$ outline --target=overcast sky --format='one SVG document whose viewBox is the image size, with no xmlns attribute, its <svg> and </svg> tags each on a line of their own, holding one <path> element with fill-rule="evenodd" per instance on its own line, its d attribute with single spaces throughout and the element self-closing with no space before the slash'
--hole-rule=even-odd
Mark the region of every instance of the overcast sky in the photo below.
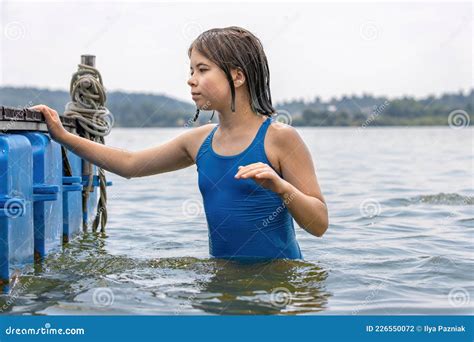
<svg viewBox="0 0 474 342">
<path fill-rule="evenodd" d="M 296 98 L 312 99 L 316 96 L 326 99 L 335 96 L 367 93 L 390 96 L 412 95 L 418 97 L 450 91 L 467 90 L 472 86 L 472 42 L 473 12 L 471 3 L 381 3 L 304 3 L 300 4 L 288 3 L 210 3 L 102 2 L 96 3 L 81 1 L 72 2 L 12 1 L 0 0 L 2 34 L 0 49 L 1 64 L 0 85 L 25 85 L 68 90 L 71 74 L 76 70 L 81 54 L 95 54 L 107 90 L 141 91 L 164 94 L 191 102 L 187 80 L 189 69 L 187 48 L 200 32 L 211 28 L 235 25 L 249 29 L 261 39 L 270 64 L 272 96 L 276 102 Z"/>
</svg>

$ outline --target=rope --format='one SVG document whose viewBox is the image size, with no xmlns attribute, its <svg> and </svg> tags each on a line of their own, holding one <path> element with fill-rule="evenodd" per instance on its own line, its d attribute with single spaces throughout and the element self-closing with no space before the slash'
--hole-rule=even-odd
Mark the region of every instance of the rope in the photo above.
<svg viewBox="0 0 474 342">
<path fill-rule="evenodd" d="M 62 155 L 63 164 L 65 175 L 66 176 L 72 176 L 72 169 L 69 160 L 67 156 L 66 148 L 65 147 L 61 145 L 61 149 Z"/>
<path fill-rule="evenodd" d="M 102 83 L 102 79 L 100 73 L 96 68 L 83 64 L 79 64 L 79 70 L 72 76 L 70 87 L 70 92 L 72 101 L 67 103 L 64 115 L 76 119 L 81 127 L 92 136 L 105 136 L 109 134 L 113 123 L 113 119 L 112 115 L 104 105 L 106 100 L 105 90 Z"/>
<path fill-rule="evenodd" d="M 113 116 L 105 106 L 106 96 L 105 89 L 102 82 L 102 78 L 99 72 L 96 68 L 79 63 L 77 72 L 73 74 L 71 81 L 70 88 L 71 101 L 66 104 L 64 116 L 70 117 L 76 119 L 78 123 L 78 131 L 79 135 L 92 141 L 104 144 L 104 136 L 109 134 L 113 124 Z M 100 191 L 100 196 L 97 209 L 97 213 L 92 226 L 92 231 L 96 233 L 99 222 L 101 226 L 101 233 L 105 232 L 105 227 L 107 220 L 107 211 L 106 206 L 107 200 L 105 171 L 100 167 L 98 171 Z M 87 211 L 87 205 L 89 194 L 92 188 L 93 182 L 92 164 L 89 162 L 89 180 L 87 188 L 83 190 L 83 211 Z M 87 231 L 87 222 L 83 221 L 83 230 Z"/>
</svg>

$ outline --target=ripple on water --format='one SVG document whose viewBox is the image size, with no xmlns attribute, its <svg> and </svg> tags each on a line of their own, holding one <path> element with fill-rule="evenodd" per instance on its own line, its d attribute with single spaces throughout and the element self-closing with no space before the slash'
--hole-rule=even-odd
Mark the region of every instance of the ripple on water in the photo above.
<svg viewBox="0 0 474 342">
<path fill-rule="evenodd" d="M 98 257 L 92 251 L 98 252 L 97 248 L 89 251 L 84 245 L 98 247 L 89 241 L 66 252 L 48 257 L 40 271 L 35 274 L 26 276 L 21 280 L 34 279 L 27 292 L 29 297 L 20 295 L 14 308 L 17 313 L 25 310 L 39 314 L 123 314 L 127 313 L 144 314 L 189 314 L 194 313 L 217 314 L 290 314 L 321 311 L 325 308 L 330 293 L 325 290 L 324 282 L 328 273 L 311 262 L 288 260 L 277 260 L 254 263 L 217 259 L 203 259 L 187 257 L 146 260 L 137 260 L 103 254 Z"/>
</svg>

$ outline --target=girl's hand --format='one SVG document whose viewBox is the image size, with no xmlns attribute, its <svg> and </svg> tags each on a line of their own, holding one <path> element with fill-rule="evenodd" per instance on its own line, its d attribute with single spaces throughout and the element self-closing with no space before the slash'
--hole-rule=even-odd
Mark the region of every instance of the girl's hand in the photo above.
<svg viewBox="0 0 474 342">
<path fill-rule="evenodd" d="M 29 108 L 29 109 L 39 111 L 43 113 L 51 138 L 56 141 L 61 142 L 62 137 L 67 133 L 62 124 L 59 117 L 58 113 L 54 110 L 44 105 L 37 105 Z"/>
<path fill-rule="evenodd" d="M 274 169 L 267 164 L 261 162 L 257 162 L 244 166 L 239 166 L 239 170 L 234 177 L 238 179 L 243 178 L 248 178 L 252 179 L 256 182 L 263 187 L 273 191 L 278 194 L 283 194 L 287 187 L 288 183 L 279 176 Z"/>
</svg>

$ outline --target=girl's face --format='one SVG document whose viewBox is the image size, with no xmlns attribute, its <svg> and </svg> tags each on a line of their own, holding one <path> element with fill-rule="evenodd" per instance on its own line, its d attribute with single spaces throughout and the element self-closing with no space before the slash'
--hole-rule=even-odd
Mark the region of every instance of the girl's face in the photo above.
<svg viewBox="0 0 474 342">
<path fill-rule="evenodd" d="M 230 108 L 231 98 L 230 88 L 225 74 L 217 65 L 197 51 L 196 49 L 192 49 L 190 60 L 190 77 L 187 82 L 191 89 L 192 98 L 198 108 L 204 110 L 221 110 L 221 108 Z"/>
</svg>

